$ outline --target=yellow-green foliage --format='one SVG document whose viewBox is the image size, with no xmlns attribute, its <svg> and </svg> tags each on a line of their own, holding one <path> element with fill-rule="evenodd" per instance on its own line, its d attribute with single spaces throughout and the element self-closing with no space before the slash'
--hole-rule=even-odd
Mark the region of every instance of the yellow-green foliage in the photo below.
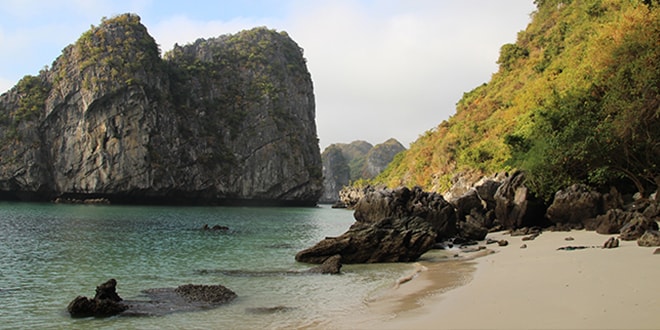
<svg viewBox="0 0 660 330">
<path fill-rule="evenodd" d="M 455 115 L 423 135 L 375 181 L 389 185 L 420 185 L 427 189 L 443 191 L 449 187 L 451 177 L 458 172 L 485 174 L 521 167 L 531 173 L 530 182 L 539 195 L 548 198 L 553 190 L 574 182 L 604 184 L 627 178 L 641 190 L 649 183 L 660 181 L 660 124 L 660 46 L 660 5 L 655 1 L 623 0 L 536 0 L 537 9 L 527 29 L 519 33 L 516 44 L 503 45 L 498 61 L 500 67 L 489 82 L 466 93 L 457 104 Z"/>
<path fill-rule="evenodd" d="M 44 105 L 50 89 L 46 82 L 39 77 L 27 75 L 18 82 L 16 86 L 19 96 L 17 111 L 13 114 L 15 123 L 25 120 L 34 119 L 44 109 L 45 105 Z"/>
</svg>

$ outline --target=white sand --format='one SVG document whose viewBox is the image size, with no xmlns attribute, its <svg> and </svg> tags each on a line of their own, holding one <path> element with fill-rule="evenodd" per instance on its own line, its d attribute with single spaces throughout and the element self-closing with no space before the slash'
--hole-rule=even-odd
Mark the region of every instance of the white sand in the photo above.
<svg viewBox="0 0 660 330">
<path fill-rule="evenodd" d="M 422 299 L 421 308 L 417 301 L 413 307 L 401 308 L 394 318 L 384 321 L 354 324 L 356 328 L 399 329 L 660 329 L 660 255 L 653 255 L 655 248 L 638 247 L 635 241 L 621 241 L 620 247 L 613 249 L 600 249 L 602 245 L 610 236 L 584 231 L 566 232 L 545 232 L 532 241 L 522 241 L 522 236 L 512 237 L 503 233 L 490 234 L 489 238 L 509 240 L 509 246 L 499 248 L 496 243 L 487 246 L 497 252 L 474 260 L 477 269 L 469 283 L 449 291 Z M 410 294 L 416 289 L 425 290 L 429 287 L 428 280 L 433 281 L 433 272 L 421 272 L 418 277 L 407 283 L 401 285 L 401 302 L 410 301 Z M 568 251 L 557 250 L 558 247 L 569 246 L 596 246 L 596 248 Z M 382 307 L 375 303 L 373 307 L 375 313 L 383 313 Z M 564 239 L 569 236 L 575 239 L 569 242 Z M 519 248 L 526 243 L 527 249 Z"/>
</svg>

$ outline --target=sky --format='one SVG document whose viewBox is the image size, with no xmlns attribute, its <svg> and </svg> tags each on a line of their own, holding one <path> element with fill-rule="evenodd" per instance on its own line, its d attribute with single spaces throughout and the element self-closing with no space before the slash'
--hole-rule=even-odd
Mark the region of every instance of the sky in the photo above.
<svg viewBox="0 0 660 330">
<path fill-rule="evenodd" d="M 260 26 L 285 32 L 302 47 L 314 85 L 317 130 L 322 150 L 330 144 L 365 140 L 375 145 L 393 137 L 399 140 L 406 148 L 427 130 L 432 129 L 455 113 L 455 105 L 463 94 L 488 81 L 497 70 L 496 63 L 501 45 L 515 42 L 518 32 L 525 29 L 535 8 L 532 0 L 282 0 L 205 1 L 132 0 L 0 0 L 0 93 L 4 93 L 26 74 L 34 75 L 51 64 L 66 46 L 73 43 L 93 25 L 99 25 L 102 18 L 129 12 L 137 14 L 164 53 L 172 48 L 174 43 L 187 44 L 199 38 L 210 38 Z"/>
</svg>

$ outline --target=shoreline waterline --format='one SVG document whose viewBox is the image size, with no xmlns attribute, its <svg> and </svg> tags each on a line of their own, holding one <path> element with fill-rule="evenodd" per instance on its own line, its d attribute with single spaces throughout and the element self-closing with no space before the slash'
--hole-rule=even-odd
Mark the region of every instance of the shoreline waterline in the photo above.
<svg viewBox="0 0 660 330">
<path fill-rule="evenodd" d="M 365 320 L 379 322 L 390 318 L 387 313 L 372 313 L 379 297 L 391 290 L 397 278 L 408 275 L 415 267 L 410 263 L 344 265 L 341 275 L 295 275 L 314 266 L 296 262 L 294 257 L 297 252 L 328 236 L 336 236 L 346 231 L 354 221 L 352 212 L 322 206 L 315 208 L 184 207 L 54 204 L 1 202 L 0 207 L 0 251 L 5 257 L 0 260 L 0 294 L 6 307 L 0 317 L 0 324 L 9 328 L 64 328 L 69 329 L 102 328 L 159 328 L 165 325 L 174 328 L 231 328 L 250 329 L 331 328 L 355 328 Z M 238 297 L 229 304 L 198 312 L 175 313 L 154 317 L 123 317 L 72 319 L 66 311 L 66 305 L 78 295 L 93 296 L 95 287 L 111 278 L 118 280 L 117 291 L 124 300 L 141 299 L 141 290 L 172 287 L 188 284 L 220 284 L 237 293 Z M 426 254 L 419 263 L 455 262 L 441 251 Z M 201 230 L 205 224 L 227 226 L 229 230 L 217 231 Z M 397 290 L 401 293 L 426 275 L 422 274 Z"/>
</svg>

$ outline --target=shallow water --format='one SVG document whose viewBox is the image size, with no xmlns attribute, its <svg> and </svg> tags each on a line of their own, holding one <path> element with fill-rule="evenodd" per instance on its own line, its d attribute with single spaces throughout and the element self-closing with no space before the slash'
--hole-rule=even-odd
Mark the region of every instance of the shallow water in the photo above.
<svg viewBox="0 0 660 330">
<path fill-rule="evenodd" d="M 31 204 L 2 202 L 0 206 L 0 295 L 4 306 L 0 316 L 0 328 L 60 328 L 64 329 L 111 328 L 157 329 L 168 328 L 207 329 L 243 329 L 316 327 L 329 328 L 346 326 L 335 321 L 349 315 L 354 318 L 368 313 L 367 301 L 392 284 L 394 280 L 412 269 L 409 264 L 344 265 L 342 275 L 292 275 L 291 271 L 305 270 L 311 266 L 294 261 L 295 252 L 312 245 L 327 236 L 335 236 L 345 232 L 353 221 L 352 212 L 327 207 L 303 208 L 152 207 L 132 206 Z M 238 293 L 238 298 L 228 305 L 199 312 L 177 313 L 154 317 L 124 317 L 73 319 L 66 313 L 66 305 L 78 295 L 94 296 L 94 287 L 110 278 L 118 279 L 118 294 L 125 299 L 139 299 L 141 289 L 175 287 L 184 284 L 221 284 Z M 228 226 L 228 232 L 212 232 L 199 230 L 204 224 Z"/>
</svg>

